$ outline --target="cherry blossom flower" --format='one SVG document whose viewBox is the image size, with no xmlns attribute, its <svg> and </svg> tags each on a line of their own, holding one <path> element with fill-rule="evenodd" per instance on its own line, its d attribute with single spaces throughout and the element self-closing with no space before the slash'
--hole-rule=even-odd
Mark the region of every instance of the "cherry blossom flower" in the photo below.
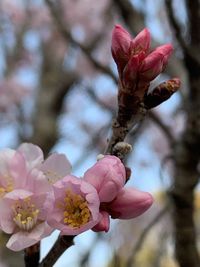
<svg viewBox="0 0 200 267">
<path fill-rule="evenodd" d="M 81 233 L 91 228 L 98 223 L 100 218 L 99 209 L 100 201 L 96 189 L 91 185 L 85 181 L 74 176 L 69 175 L 56 182 L 53 186 L 55 198 L 54 207 L 52 212 L 48 219 L 48 224 L 52 227 L 57 229 L 61 231 L 61 235 L 76 235 Z"/>
<path fill-rule="evenodd" d="M 1 199 L 0 204 L 1 215 L 0 216 L 0 227 L 5 233 L 12 234 L 6 246 L 10 249 L 14 251 L 19 251 L 36 243 L 42 239 L 50 234 L 53 230 L 46 222 L 46 218 L 51 211 L 53 207 L 53 194 L 49 194 L 51 191 L 51 186 L 42 173 L 38 170 L 39 179 L 34 179 L 38 177 L 32 176 L 33 180 L 29 185 L 29 190 L 25 189 L 15 189 L 7 194 Z"/>
<path fill-rule="evenodd" d="M 110 224 L 110 216 L 113 218 L 125 219 L 129 219 L 137 217 L 143 213 L 151 206 L 153 201 L 152 197 L 149 193 L 140 191 L 136 189 L 130 188 L 124 188 L 125 182 L 125 170 L 124 166 L 118 158 L 114 156 L 106 156 L 100 160 L 84 174 L 84 180 L 92 184 L 96 189 L 99 195 L 100 201 L 100 212 L 102 216 L 100 222 L 93 227 L 93 231 L 108 231 Z"/>
</svg>

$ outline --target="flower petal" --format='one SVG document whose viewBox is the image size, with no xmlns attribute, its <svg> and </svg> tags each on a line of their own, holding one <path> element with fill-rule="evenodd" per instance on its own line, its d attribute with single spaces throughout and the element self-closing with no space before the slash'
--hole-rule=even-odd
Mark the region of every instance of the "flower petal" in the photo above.
<svg viewBox="0 0 200 267">
<path fill-rule="evenodd" d="M 127 219 L 135 218 L 143 213 L 151 206 L 153 202 L 153 198 L 152 197 L 149 193 L 140 191 L 136 189 L 132 188 L 123 188 L 118 194 L 117 196 L 109 206 L 109 212 L 112 218 Z"/>
<path fill-rule="evenodd" d="M 33 228 L 34 229 L 30 232 L 20 231 L 12 235 L 8 241 L 8 242 L 6 245 L 8 248 L 14 251 L 20 251 L 35 244 L 43 238 L 49 235 L 50 235 L 53 230 L 53 229 L 46 224 L 46 222 L 44 222 Z"/>
<path fill-rule="evenodd" d="M 122 27 L 120 25 L 116 25 L 113 31 L 112 36 L 112 42 L 111 49 L 113 58 L 115 61 L 118 67 L 119 73 L 123 73 L 122 72 L 125 66 L 128 61 L 129 57 L 129 50 L 131 41 L 131 37 L 129 33 Z"/>
<path fill-rule="evenodd" d="M 70 174 L 71 170 L 71 165 L 69 161 L 65 155 L 63 154 L 54 153 L 47 158 L 41 166 L 40 169 L 41 170 L 43 171 L 50 183 L 54 183 L 59 179 L 60 179 L 69 174 Z"/>
<path fill-rule="evenodd" d="M 98 193 L 100 200 L 100 202 L 109 202 L 113 200 L 116 196 L 119 190 L 124 186 L 125 180 L 125 168 L 120 159 L 114 156 L 103 156 L 105 157 L 98 161 L 95 165 L 85 172 L 84 176 L 84 180 L 88 182 L 93 185 L 96 189 Z"/>
<path fill-rule="evenodd" d="M 144 55 L 146 55 L 149 49 L 150 44 L 150 40 L 151 38 L 149 30 L 146 28 L 144 28 L 131 42 L 130 48 L 131 52 L 131 53 L 135 54 L 139 54 L 139 53 L 143 52 Z"/>
<path fill-rule="evenodd" d="M 17 150 L 18 151 L 23 154 L 23 155 L 26 160 L 28 169 L 30 170 L 31 169 L 38 166 L 44 159 L 43 153 L 41 149 L 37 146 L 30 143 L 23 143 L 22 146 L 21 144 Z"/>
</svg>

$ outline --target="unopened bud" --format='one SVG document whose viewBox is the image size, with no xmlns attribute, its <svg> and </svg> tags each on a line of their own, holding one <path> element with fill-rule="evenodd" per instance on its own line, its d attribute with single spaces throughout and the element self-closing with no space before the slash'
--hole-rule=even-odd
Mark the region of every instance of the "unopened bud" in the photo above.
<svg viewBox="0 0 200 267">
<path fill-rule="evenodd" d="M 159 105 L 163 102 L 170 98 L 178 89 L 179 88 L 181 83 L 179 79 L 178 78 L 174 78 L 172 79 L 162 83 L 152 90 L 153 91 L 146 95 L 145 94 L 144 100 L 144 104 L 147 110 L 155 107 Z"/>
</svg>

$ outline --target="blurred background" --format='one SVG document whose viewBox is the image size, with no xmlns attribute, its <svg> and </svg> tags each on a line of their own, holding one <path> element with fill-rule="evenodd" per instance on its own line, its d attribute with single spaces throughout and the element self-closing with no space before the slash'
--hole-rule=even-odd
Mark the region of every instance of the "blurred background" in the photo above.
<svg viewBox="0 0 200 267">
<path fill-rule="evenodd" d="M 138 218 L 128 221 L 112 221 L 111 230 L 106 234 L 99 234 L 89 231 L 75 238 L 75 246 L 66 251 L 54 267 L 74 266 L 117 267 L 127 266 L 142 267 L 179 267 L 174 258 L 174 240 L 173 219 L 167 193 L 174 185 L 177 163 L 174 147 L 182 142 L 182 137 L 188 130 L 188 115 L 198 114 L 194 96 L 188 104 L 187 100 L 193 85 L 192 74 L 197 72 L 198 66 L 189 64 L 186 57 L 189 50 L 195 52 L 199 44 L 195 39 L 194 28 L 198 29 L 199 25 L 189 18 L 196 16 L 195 7 L 190 7 L 189 1 L 179 0 L 170 1 L 158 0 L 60 0 L 54 1 L 46 0 L 0 0 L 0 148 L 8 147 L 15 148 L 22 142 L 31 142 L 40 146 L 46 155 L 54 151 L 66 154 L 73 167 L 73 174 L 80 176 L 95 163 L 97 155 L 104 152 L 111 130 L 111 122 L 117 111 L 117 71 L 110 51 L 112 30 L 115 24 L 121 24 L 134 36 L 145 27 L 149 27 L 152 37 L 152 47 L 171 42 L 175 48 L 166 71 L 152 82 L 152 87 L 167 79 L 179 77 L 182 83 L 181 89 L 169 100 L 148 113 L 146 118 L 135 131 L 131 132 L 127 140 L 133 146 L 133 150 L 127 159 L 127 164 L 132 170 L 132 175 L 128 185 L 150 192 L 155 196 L 155 202 L 151 209 Z M 19 253 L 8 251 L 5 247 L 7 236 L 0 233 L 0 267 L 12 267 L 23 266 L 23 252 Z M 200 213 L 200 198 L 196 192 L 195 205 L 195 228 L 198 244 Z M 59 233 L 55 232 L 42 242 L 41 258 L 46 254 Z M 194 168 L 199 170 L 198 159 Z M 198 184 L 199 172 L 194 186 Z M 198 128 L 199 124 L 193 124 L 194 129 Z M 189 152 L 194 155 L 191 147 Z"/>
</svg>

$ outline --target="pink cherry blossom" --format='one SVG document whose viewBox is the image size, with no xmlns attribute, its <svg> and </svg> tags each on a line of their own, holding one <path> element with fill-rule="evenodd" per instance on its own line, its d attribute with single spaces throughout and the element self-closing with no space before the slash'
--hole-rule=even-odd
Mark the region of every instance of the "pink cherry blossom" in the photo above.
<svg viewBox="0 0 200 267">
<path fill-rule="evenodd" d="M 52 211 L 53 205 L 53 194 L 49 194 L 51 187 L 47 180 L 43 178 L 44 179 L 37 179 L 29 186 L 29 190 L 20 189 L 16 189 L 8 193 L 1 199 L 0 204 L 1 215 L 0 218 L 0 227 L 5 233 L 12 234 L 7 244 L 8 248 L 14 251 L 19 251 L 36 243 L 43 238 L 49 235 L 53 230 L 46 222 L 47 215 Z"/>
<path fill-rule="evenodd" d="M 148 193 L 140 191 L 136 189 L 130 188 L 124 188 L 125 182 L 125 169 L 123 164 L 117 157 L 113 156 L 106 156 L 100 160 L 91 168 L 85 173 L 83 179 L 92 184 L 96 189 L 99 195 L 100 201 L 100 208 L 101 218 L 98 224 L 97 223 L 93 229 L 95 231 L 109 231 L 110 220 L 109 215 L 113 218 L 126 219 L 130 219 L 138 216 L 145 212 L 152 204 L 153 200 L 151 195 Z"/>
<path fill-rule="evenodd" d="M 100 218 L 99 209 L 100 201 L 96 189 L 91 185 L 85 181 L 74 176 L 69 175 L 58 181 L 53 185 L 55 201 L 53 210 L 48 219 L 48 224 L 52 227 L 57 229 L 61 231 L 61 235 L 76 235 L 81 233 L 91 228 L 97 224 Z"/>
</svg>

